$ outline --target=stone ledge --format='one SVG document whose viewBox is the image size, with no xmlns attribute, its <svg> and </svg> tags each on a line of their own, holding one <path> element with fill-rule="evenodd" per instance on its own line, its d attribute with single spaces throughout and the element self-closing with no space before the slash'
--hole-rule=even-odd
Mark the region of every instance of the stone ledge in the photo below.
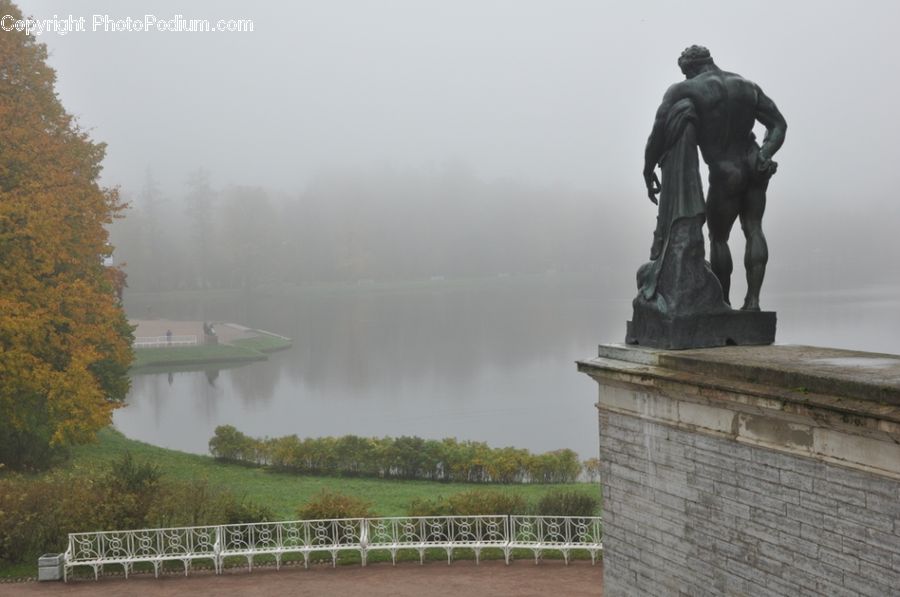
<svg viewBox="0 0 900 597">
<path fill-rule="evenodd" d="M 815 393 L 829 394 L 900 406 L 900 356 L 895 355 L 796 345 L 741 346 L 671 351 L 613 344 L 599 346 L 599 357 L 627 362 L 658 366 L 675 371 L 705 375 Z"/>
<path fill-rule="evenodd" d="M 831 349 L 792 346 L 738 347 L 674 352 L 618 345 L 601 346 L 601 358 L 579 362 L 577 368 L 601 383 L 599 408 L 702 433 L 728 437 L 740 442 L 817 459 L 900 479 L 900 406 L 873 397 L 900 396 L 900 357 Z M 825 391 L 810 391 L 809 386 L 792 385 L 802 379 Z"/>
</svg>

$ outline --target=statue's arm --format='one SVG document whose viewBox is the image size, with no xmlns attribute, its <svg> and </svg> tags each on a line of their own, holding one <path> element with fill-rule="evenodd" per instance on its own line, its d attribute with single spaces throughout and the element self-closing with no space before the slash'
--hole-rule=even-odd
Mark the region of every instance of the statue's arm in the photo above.
<svg viewBox="0 0 900 597">
<path fill-rule="evenodd" d="M 782 145 L 785 139 L 787 124 L 783 116 L 778 109 L 773 101 L 760 89 L 758 89 L 756 119 L 766 127 L 767 131 L 758 156 L 764 161 L 768 161 L 772 158 Z"/>
<path fill-rule="evenodd" d="M 658 202 L 656 196 L 660 191 L 660 182 L 655 173 L 655 169 L 665 150 L 665 127 L 666 119 L 671 107 L 674 103 L 677 92 L 677 84 L 669 88 L 664 96 L 655 116 L 653 128 L 646 144 L 643 176 L 650 200 L 655 204 Z"/>
<path fill-rule="evenodd" d="M 673 103 L 674 90 L 674 86 L 666 92 L 656 113 L 652 130 L 648 139 L 645 150 L 644 172 L 645 176 L 649 173 L 653 172 L 662 156 L 665 148 L 665 125 L 668 114 Z"/>
</svg>

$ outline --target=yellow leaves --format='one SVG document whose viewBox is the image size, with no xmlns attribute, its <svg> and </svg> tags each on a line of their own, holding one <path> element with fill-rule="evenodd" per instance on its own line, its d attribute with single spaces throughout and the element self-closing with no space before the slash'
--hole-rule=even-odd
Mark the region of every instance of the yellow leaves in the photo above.
<svg viewBox="0 0 900 597">
<path fill-rule="evenodd" d="M 128 387 L 127 368 L 131 360 L 131 332 L 116 295 L 123 282 L 121 273 L 110 273 L 101 263 L 110 250 L 105 226 L 122 210 L 116 191 L 102 189 L 97 182 L 105 146 L 93 143 L 61 106 L 52 86 L 56 75 L 45 63 L 45 47 L 19 32 L 1 32 L 0 37 L 0 461 L 33 466 L 48 446 L 88 441 L 99 428 L 109 424 L 115 401 L 123 399 Z M 6 1 L 0 0 L 0 13 L 15 14 L 18 10 Z"/>
</svg>

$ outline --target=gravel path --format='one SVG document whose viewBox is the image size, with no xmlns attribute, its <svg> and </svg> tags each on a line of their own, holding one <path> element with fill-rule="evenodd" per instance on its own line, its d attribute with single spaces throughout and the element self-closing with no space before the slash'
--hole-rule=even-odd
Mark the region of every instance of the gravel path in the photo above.
<svg viewBox="0 0 900 597">
<path fill-rule="evenodd" d="M 546 560 L 537 565 L 525 560 L 518 560 L 507 566 L 501 561 L 488 561 L 476 566 L 473 561 L 456 561 L 451 566 L 441 562 L 401 563 L 395 567 L 388 564 L 373 564 L 364 568 L 359 566 L 314 566 L 307 570 L 300 567 L 286 567 L 279 571 L 269 568 L 256 568 L 251 574 L 245 569 L 232 569 L 219 576 L 203 571 L 194 572 L 188 577 L 171 574 L 156 579 L 150 574 L 138 574 L 126 580 L 120 576 L 103 578 L 99 581 L 81 580 L 64 583 L 44 583 L 0 584 L 0 595 L 19 596 L 53 595 L 110 597 L 129 596 L 166 597 L 184 595 L 195 597 L 235 595 L 258 597 L 293 595 L 315 597 L 418 597 L 422 596 L 451 597 L 513 596 L 602 597 L 602 563 L 592 566 L 590 562 L 576 561 L 565 567 L 562 561 Z"/>
<path fill-rule="evenodd" d="M 160 319 L 144 320 L 133 319 L 128 322 L 137 326 L 135 337 L 165 336 L 167 331 L 171 330 L 174 335 L 196 335 L 202 338 L 203 334 L 203 321 L 183 321 Z M 241 326 L 233 326 L 226 323 L 216 322 L 215 328 L 220 342 L 227 344 L 237 339 L 257 337 L 259 334 Z"/>
</svg>

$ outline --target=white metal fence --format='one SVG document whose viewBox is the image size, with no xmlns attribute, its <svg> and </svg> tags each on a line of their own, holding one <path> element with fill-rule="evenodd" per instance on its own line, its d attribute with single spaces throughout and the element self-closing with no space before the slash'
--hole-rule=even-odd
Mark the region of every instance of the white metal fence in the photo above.
<svg viewBox="0 0 900 597">
<path fill-rule="evenodd" d="M 176 335 L 168 336 L 164 335 L 160 336 L 135 337 L 133 344 L 133 348 L 158 348 L 175 346 L 198 345 L 198 335 Z"/>
<path fill-rule="evenodd" d="M 119 564 L 123 567 L 126 578 L 136 563 L 148 562 L 152 564 L 157 577 L 161 563 L 168 561 L 182 561 L 187 575 L 191 561 L 198 559 L 211 560 L 218 573 L 220 536 L 220 526 L 193 527 L 76 533 L 70 534 L 68 548 L 64 555 L 64 580 L 67 580 L 68 572 L 75 566 L 89 566 L 93 568 L 96 578 L 105 564 Z"/>
<path fill-rule="evenodd" d="M 168 560 L 182 562 L 186 576 L 194 559 L 210 561 L 217 573 L 221 573 L 226 557 L 245 557 L 251 570 L 256 556 L 274 557 L 278 569 L 287 554 L 301 554 L 306 567 L 313 552 L 330 554 L 334 566 L 341 551 L 358 552 L 363 566 L 369 554 L 378 551 L 389 552 L 393 564 L 401 550 L 412 550 L 418 553 L 420 562 L 424 561 L 426 549 L 444 549 L 449 565 L 456 549 L 473 549 L 477 563 L 484 548 L 500 549 L 508 565 L 515 549 L 529 550 L 537 563 L 546 551 L 560 552 L 567 563 L 574 549 L 588 551 L 593 564 L 602 549 L 602 530 L 600 517 L 581 517 L 484 515 L 480 516 L 454 516 L 362 518 L 290 521 L 70 534 L 68 548 L 64 555 L 64 580 L 75 566 L 92 567 L 96 580 L 105 565 L 122 565 L 126 578 L 137 563 L 150 563 L 157 577 L 161 565 Z"/>
</svg>

